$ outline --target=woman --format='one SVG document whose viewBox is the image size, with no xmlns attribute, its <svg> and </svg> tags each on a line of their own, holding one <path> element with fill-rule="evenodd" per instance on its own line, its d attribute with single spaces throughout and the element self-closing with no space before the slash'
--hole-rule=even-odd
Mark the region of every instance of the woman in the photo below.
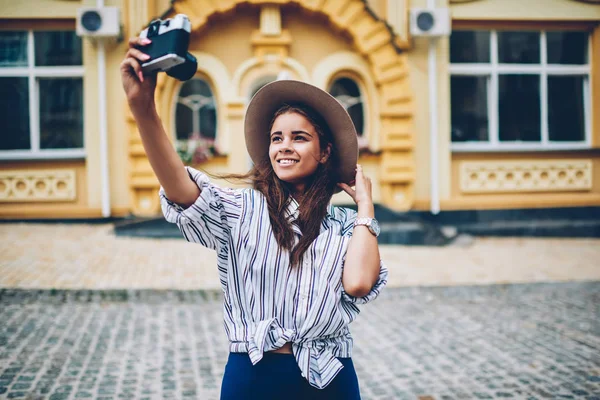
<svg viewBox="0 0 600 400">
<path fill-rule="evenodd" d="M 121 68 L 124 89 L 150 163 L 161 184 L 161 203 L 166 220 L 176 223 L 187 240 L 217 250 L 219 275 L 224 295 L 224 325 L 230 344 L 230 353 L 222 382 L 221 399 L 360 399 L 358 381 L 351 358 L 352 340 L 348 327 L 358 314 L 357 304 L 363 304 L 375 298 L 387 282 L 387 270 L 381 263 L 377 244 L 378 226 L 375 220 L 370 181 L 357 163 L 357 137 L 353 123 L 341 105 L 327 93 L 311 85 L 291 80 L 274 82 L 263 87 L 250 102 L 245 119 L 246 146 L 255 166 L 245 177 L 251 181 L 253 189 L 225 189 L 212 184 L 205 174 L 183 165 L 164 131 L 154 104 L 155 76 L 143 76 L 139 62 L 149 58 L 136 48 L 149 42 L 145 39 L 134 38 Z M 358 211 L 331 206 L 329 202 L 334 192 L 344 190 L 355 201 Z"/>
</svg>

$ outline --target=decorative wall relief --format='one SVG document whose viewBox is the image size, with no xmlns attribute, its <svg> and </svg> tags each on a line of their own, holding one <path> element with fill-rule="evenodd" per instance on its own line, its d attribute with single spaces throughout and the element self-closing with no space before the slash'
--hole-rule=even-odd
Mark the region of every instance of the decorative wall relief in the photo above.
<svg viewBox="0 0 600 400">
<path fill-rule="evenodd" d="M 255 65 L 257 59 L 267 65 L 266 59 L 274 58 L 279 62 L 278 69 L 296 70 L 299 78 L 305 80 L 309 75 L 304 65 L 290 63 L 292 59 L 288 57 L 288 49 L 292 43 L 291 34 L 282 28 L 277 5 L 294 4 L 306 10 L 324 15 L 335 31 L 345 32 L 353 42 L 355 54 L 367 61 L 372 79 L 379 91 L 377 97 L 381 127 L 379 140 L 382 159 L 380 177 L 380 188 L 382 196 L 382 203 L 395 210 L 407 210 L 411 208 L 414 198 L 415 165 L 414 154 L 414 101 L 410 83 L 407 55 L 399 50 L 395 37 L 387 23 L 371 13 L 363 0 L 223 0 L 218 2 L 211 0 L 179 0 L 171 2 L 171 8 L 162 15 L 167 18 L 179 13 L 188 14 L 194 31 L 200 32 L 212 15 L 219 14 L 225 15 L 239 5 L 251 4 L 257 6 L 263 6 L 259 28 L 251 35 L 250 42 L 255 56 L 238 67 L 237 71 L 245 71 Z M 126 120 L 130 133 L 129 151 L 131 164 L 131 195 L 132 212 L 137 215 L 154 215 L 160 212 L 158 201 L 150 201 L 153 197 L 157 200 L 158 182 L 149 167 L 135 123 L 130 114 Z M 218 129 L 229 129 L 233 132 L 243 132 L 243 104 L 236 98 L 225 100 L 233 106 L 234 114 Z M 167 80 L 159 78 L 157 89 L 158 106 L 162 117 L 168 119 L 169 109 L 162 106 L 169 103 L 171 94 L 167 89 L 172 86 Z M 240 90 L 240 79 L 245 75 L 236 73 L 232 79 L 232 88 Z M 218 93 L 221 85 L 216 82 L 215 87 Z"/>
<path fill-rule="evenodd" d="M 390 25 L 393 29 L 396 36 L 396 44 L 403 49 L 409 49 L 411 45 L 409 30 L 409 20 L 408 16 L 409 12 L 409 0 L 388 0 L 387 5 L 387 18 Z"/>
<path fill-rule="evenodd" d="M 62 169 L 60 170 L 22 170 L 6 171 L 0 172 L 0 202 L 51 202 L 72 201 L 76 199 L 76 174 L 75 170 L 70 170 Z"/>
<path fill-rule="evenodd" d="M 508 161 L 467 161 L 460 163 L 460 190 L 464 193 L 492 193 L 515 192 L 538 192 L 589 191 L 592 187 L 592 160 L 566 159 L 564 160 L 530 160 Z"/>
</svg>

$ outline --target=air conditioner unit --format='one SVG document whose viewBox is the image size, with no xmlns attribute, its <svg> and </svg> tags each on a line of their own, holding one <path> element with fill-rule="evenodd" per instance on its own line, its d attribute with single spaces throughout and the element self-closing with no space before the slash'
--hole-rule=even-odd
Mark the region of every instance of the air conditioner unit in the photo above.
<svg viewBox="0 0 600 400">
<path fill-rule="evenodd" d="M 118 37 L 120 33 L 120 15 L 118 7 L 82 7 L 77 10 L 76 32 L 78 36 L 95 37 Z"/>
<path fill-rule="evenodd" d="M 432 9 L 422 8 L 412 8 L 410 11 L 410 34 L 413 36 L 446 36 L 451 34 L 451 22 L 449 8 L 436 8 Z"/>
</svg>

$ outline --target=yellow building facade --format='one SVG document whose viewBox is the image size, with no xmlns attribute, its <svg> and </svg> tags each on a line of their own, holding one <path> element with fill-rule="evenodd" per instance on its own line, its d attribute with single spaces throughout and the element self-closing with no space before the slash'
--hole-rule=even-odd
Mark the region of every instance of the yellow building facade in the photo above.
<svg viewBox="0 0 600 400">
<path fill-rule="evenodd" d="M 156 96 L 159 113 L 174 143 L 186 143 L 192 133 L 208 139 L 218 150 L 199 166 L 210 172 L 244 173 L 251 166 L 243 140 L 243 116 L 250 97 L 263 85 L 282 76 L 309 82 L 331 92 L 350 110 L 361 135 L 361 163 L 373 179 L 375 201 L 396 211 L 600 206 L 600 1 L 557 0 L 437 0 L 105 0 L 103 5 L 119 7 L 123 38 L 100 42 L 86 37 L 78 39 L 75 34 L 77 9 L 98 4 L 94 1 L 56 0 L 0 1 L 0 41 L 6 50 L 0 51 L 0 79 L 6 123 L 0 141 L 0 217 L 5 218 L 86 218 L 159 215 L 158 183 L 150 167 L 121 88 L 119 67 L 127 48 L 127 37 L 135 36 L 155 17 L 169 18 L 183 12 L 192 21 L 191 53 L 199 60 L 194 83 L 184 83 L 160 74 Z M 450 11 L 452 35 L 433 38 L 410 34 L 410 10 L 432 6 Z M 106 77 L 106 120 L 103 126 L 98 85 Z M 334 196 L 334 203 L 349 203 L 344 193 Z"/>
</svg>

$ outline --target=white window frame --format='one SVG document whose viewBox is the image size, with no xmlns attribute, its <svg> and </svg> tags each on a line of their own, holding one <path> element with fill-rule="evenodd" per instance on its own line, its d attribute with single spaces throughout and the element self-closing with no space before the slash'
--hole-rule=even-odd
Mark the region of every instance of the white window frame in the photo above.
<svg viewBox="0 0 600 400">
<path fill-rule="evenodd" d="M 83 138 L 83 147 L 75 149 L 40 149 L 40 141 L 39 100 L 39 82 L 37 78 L 51 78 L 58 77 L 83 78 L 84 74 L 84 66 L 65 66 L 35 67 L 34 30 L 27 30 L 27 59 L 28 65 L 25 67 L 0 67 L 0 77 L 28 77 L 29 104 L 30 140 L 31 146 L 31 150 L 0 150 L 0 160 L 23 160 L 46 159 L 78 159 L 86 157 L 84 132 L 82 132 Z"/>
<path fill-rule="evenodd" d="M 334 83 L 338 80 L 343 78 L 348 79 L 354 82 L 358 88 L 359 94 L 358 98 L 362 106 L 363 120 L 363 130 L 361 133 L 357 133 L 358 138 L 364 138 L 364 141 L 368 139 L 367 131 L 369 132 L 370 123 L 369 118 L 369 113 L 367 97 L 367 91 L 361 75 L 353 71 L 349 72 L 343 72 L 333 75 L 330 80 L 327 88 L 327 92 L 330 93 Z M 346 103 L 338 100 L 347 112 L 349 107 L 346 107 Z"/>
<path fill-rule="evenodd" d="M 457 152 L 507 151 L 572 150 L 588 149 L 592 147 L 591 106 L 591 89 L 590 85 L 591 69 L 591 40 L 588 36 L 588 63 L 585 65 L 547 64 L 547 51 L 546 30 L 534 31 L 539 34 L 540 46 L 540 64 L 503 64 L 498 62 L 498 30 L 488 30 L 490 34 L 490 63 L 449 63 L 450 76 L 482 76 L 487 77 L 487 96 L 488 130 L 489 140 L 485 142 L 451 142 L 451 150 Z M 500 74 L 515 74 L 522 75 L 529 74 L 540 75 L 540 100 L 541 138 L 539 142 L 512 141 L 503 143 L 499 139 L 499 132 L 498 87 Z M 548 120 L 548 76 L 583 76 L 584 131 L 585 140 L 574 142 L 553 142 L 549 141 Z"/>
<path fill-rule="evenodd" d="M 175 96 L 171 108 L 171 128 L 172 136 L 174 141 L 184 141 L 187 139 L 177 139 L 177 120 L 176 115 L 177 105 L 180 104 L 187 107 L 193 111 L 200 111 L 198 110 L 194 110 L 187 105 L 180 101 L 180 93 L 183 86 L 186 82 L 181 82 L 177 88 Z M 199 79 L 204 81 L 208 86 L 211 91 L 214 103 L 215 103 L 215 112 L 216 116 L 215 123 L 215 138 L 213 142 L 218 143 L 219 133 L 219 104 L 217 100 L 216 92 L 211 79 L 202 74 L 197 74 L 189 80 Z M 195 94 L 190 96 L 196 96 Z"/>
</svg>

